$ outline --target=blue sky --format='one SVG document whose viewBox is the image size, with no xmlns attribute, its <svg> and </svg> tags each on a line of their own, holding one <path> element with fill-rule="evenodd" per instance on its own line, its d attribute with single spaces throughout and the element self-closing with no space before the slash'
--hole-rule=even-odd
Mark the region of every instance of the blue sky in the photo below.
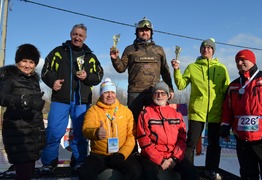
<svg viewBox="0 0 262 180">
<path fill-rule="evenodd" d="M 119 74 L 113 69 L 109 54 L 109 50 L 113 43 L 112 36 L 116 34 L 121 34 L 120 40 L 118 46 L 121 54 L 127 45 L 131 44 L 135 38 L 135 28 L 131 26 L 140 20 L 145 16 L 152 21 L 155 30 L 168 33 L 164 33 L 154 32 L 153 37 L 155 42 L 163 47 L 166 53 L 169 66 L 171 59 L 175 57 L 174 49 L 176 45 L 182 47 L 182 51 L 180 57 L 182 72 L 188 64 L 194 62 L 199 53 L 199 48 L 201 41 L 195 39 L 206 39 L 212 37 L 218 42 L 262 49 L 262 25 L 261 21 L 262 13 L 261 9 L 262 5 L 261 1 L 222 0 L 218 1 L 206 0 L 197 1 L 193 0 L 185 0 L 181 1 L 167 0 L 158 1 L 146 0 L 141 1 L 137 0 L 130 1 L 116 0 L 112 1 L 102 0 L 91 1 L 87 0 L 31 0 L 34 2 L 87 15 L 83 16 L 46 7 L 32 3 L 18 0 L 11 0 L 10 4 L 11 8 L 8 14 L 5 65 L 14 63 L 14 57 L 17 46 L 24 43 L 31 43 L 37 46 L 41 53 L 42 62 L 38 65 L 40 69 L 44 59 L 52 49 L 70 38 L 69 33 L 73 25 L 80 23 L 84 23 L 88 28 L 86 44 L 92 49 L 100 61 L 105 71 L 104 78 L 109 77 L 118 85 L 126 89 L 127 83 L 127 73 Z M 219 58 L 222 63 L 226 65 L 230 74 L 231 80 L 237 77 L 238 73 L 235 66 L 234 56 L 242 48 L 217 44 L 215 56 Z M 257 58 L 257 63 L 260 68 L 262 65 L 262 50 L 254 50 Z M 127 26 L 97 19 L 89 17 L 89 16 L 131 25 Z M 171 66 L 170 67 L 171 72 L 173 72 Z"/>
</svg>

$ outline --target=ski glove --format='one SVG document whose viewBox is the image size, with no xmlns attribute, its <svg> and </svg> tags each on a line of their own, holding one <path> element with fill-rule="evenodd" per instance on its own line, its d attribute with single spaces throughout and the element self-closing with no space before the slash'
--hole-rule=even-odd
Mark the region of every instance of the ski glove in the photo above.
<svg viewBox="0 0 262 180">
<path fill-rule="evenodd" d="M 114 169 L 120 166 L 122 166 L 120 165 L 124 162 L 125 158 L 123 154 L 119 153 L 115 153 L 111 154 L 111 155 L 107 157 L 107 164 L 109 167 Z"/>
<path fill-rule="evenodd" d="M 28 107 L 35 110 L 40 111 L 42 111 L 43 107 L 44 107 L 45 101 L 42 99 L 43 93 L 39 94 L 35 94 L 23 95 L 22 96 L 21 98 L 23 106 Z"/>
<path fill-rule="evenodd" d="M 230 136 L 230 132 L 231 126 L 229 125 L 222 125 L 220 128 L 220 135 L 222 138 L 226 138 Z"/>
</svg>

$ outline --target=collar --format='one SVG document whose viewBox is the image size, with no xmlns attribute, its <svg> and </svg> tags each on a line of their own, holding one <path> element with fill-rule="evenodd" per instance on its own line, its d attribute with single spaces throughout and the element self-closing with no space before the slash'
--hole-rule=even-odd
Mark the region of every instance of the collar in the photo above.
<svg viewBox="0 0 262 180">
<path fill-rule="evenodd" d="M 241 73 L 239 72 L 241 78 L 247 80 L 258 70 L 258 68 L 256 64 L 251 68 L 249 69 L 250 70 L 243 73 Z"/>
</svg>

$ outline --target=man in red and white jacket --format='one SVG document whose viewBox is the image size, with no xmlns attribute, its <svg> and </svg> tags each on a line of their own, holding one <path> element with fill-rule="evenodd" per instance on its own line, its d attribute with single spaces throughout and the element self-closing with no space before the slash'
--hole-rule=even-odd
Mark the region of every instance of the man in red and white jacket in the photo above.
<svg viewBox="0 0 262 180">
<path fill-rule="evenodd" d="M 236 65 L 239 71 L 240 77 L 231 82 L 228 88 L 225 101 L 224 100 L 223 109 L 222 122 L 220 132 L 220 136 L 226 140 L 226 141 L 230 141 L 230 129 L 232 128 L 233 133 L 236 139 L 236 147 L 237 155 L 240 166 L 240 171 L 241 179 L 247 179 L 258 180 L 260 175 L 262 178 L 262 107 L 262 72 L 258 70 L 256 63 L 256 58 L 254 53 L 249 50 L 245 49 L 238 52 L 235 57 Z"/>
<path fill-rule="evenodd" d="M 198 171 L 191 162 L 184 158 L 185 151 L 186 147 L 186 126 L 183 119 L 181 113 L 177 112 L 175 108 L 170 107 L 167 101 L 170 96 L 169 88 L 167 84 L 162 81 L 153 86 L 152 94 L 153 104 L 147 107 L 143 110 L 141 112 L 138 119 L 137 132 L 137 136 L 140 148 L 141 148 L 141 163 L 143 167 L 143 179 L 157 179 L 158 173 L 160 169 L 164 170 L 171 169 L 180 173 L 182 179 L 186 179 L 197 180 L 199 179 Z"/>
</svg>

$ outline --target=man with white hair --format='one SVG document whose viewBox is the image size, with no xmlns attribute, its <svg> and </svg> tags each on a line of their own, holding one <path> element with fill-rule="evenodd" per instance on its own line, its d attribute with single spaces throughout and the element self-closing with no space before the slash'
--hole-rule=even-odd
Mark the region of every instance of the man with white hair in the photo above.
<svg viewBox="0 0 262 180">
<path fill-rule="evenodd" d="M 169 105 L 168 100 L 170 96 L 170 93 L 168 85 L 162 81 L 154 85 L 152 92 L 152 97 L 153 103 L 149 106 L 145 107 L 141 112 L 138 119 L 137 136 L 139 144 L 141 148 L 141 161 L 143 169 L 143 179 L 149 180 L 158 180 L 158 173 L 160 169 L 164 170 L 170 169 L 179 172 L 183 180 L 198 180 L 199 178 L 198 171 L 189 160 L 184 158 L 186 147 L 186 126 L 181 113 L 177 112 L 178 111 Z"/>
</svg>

